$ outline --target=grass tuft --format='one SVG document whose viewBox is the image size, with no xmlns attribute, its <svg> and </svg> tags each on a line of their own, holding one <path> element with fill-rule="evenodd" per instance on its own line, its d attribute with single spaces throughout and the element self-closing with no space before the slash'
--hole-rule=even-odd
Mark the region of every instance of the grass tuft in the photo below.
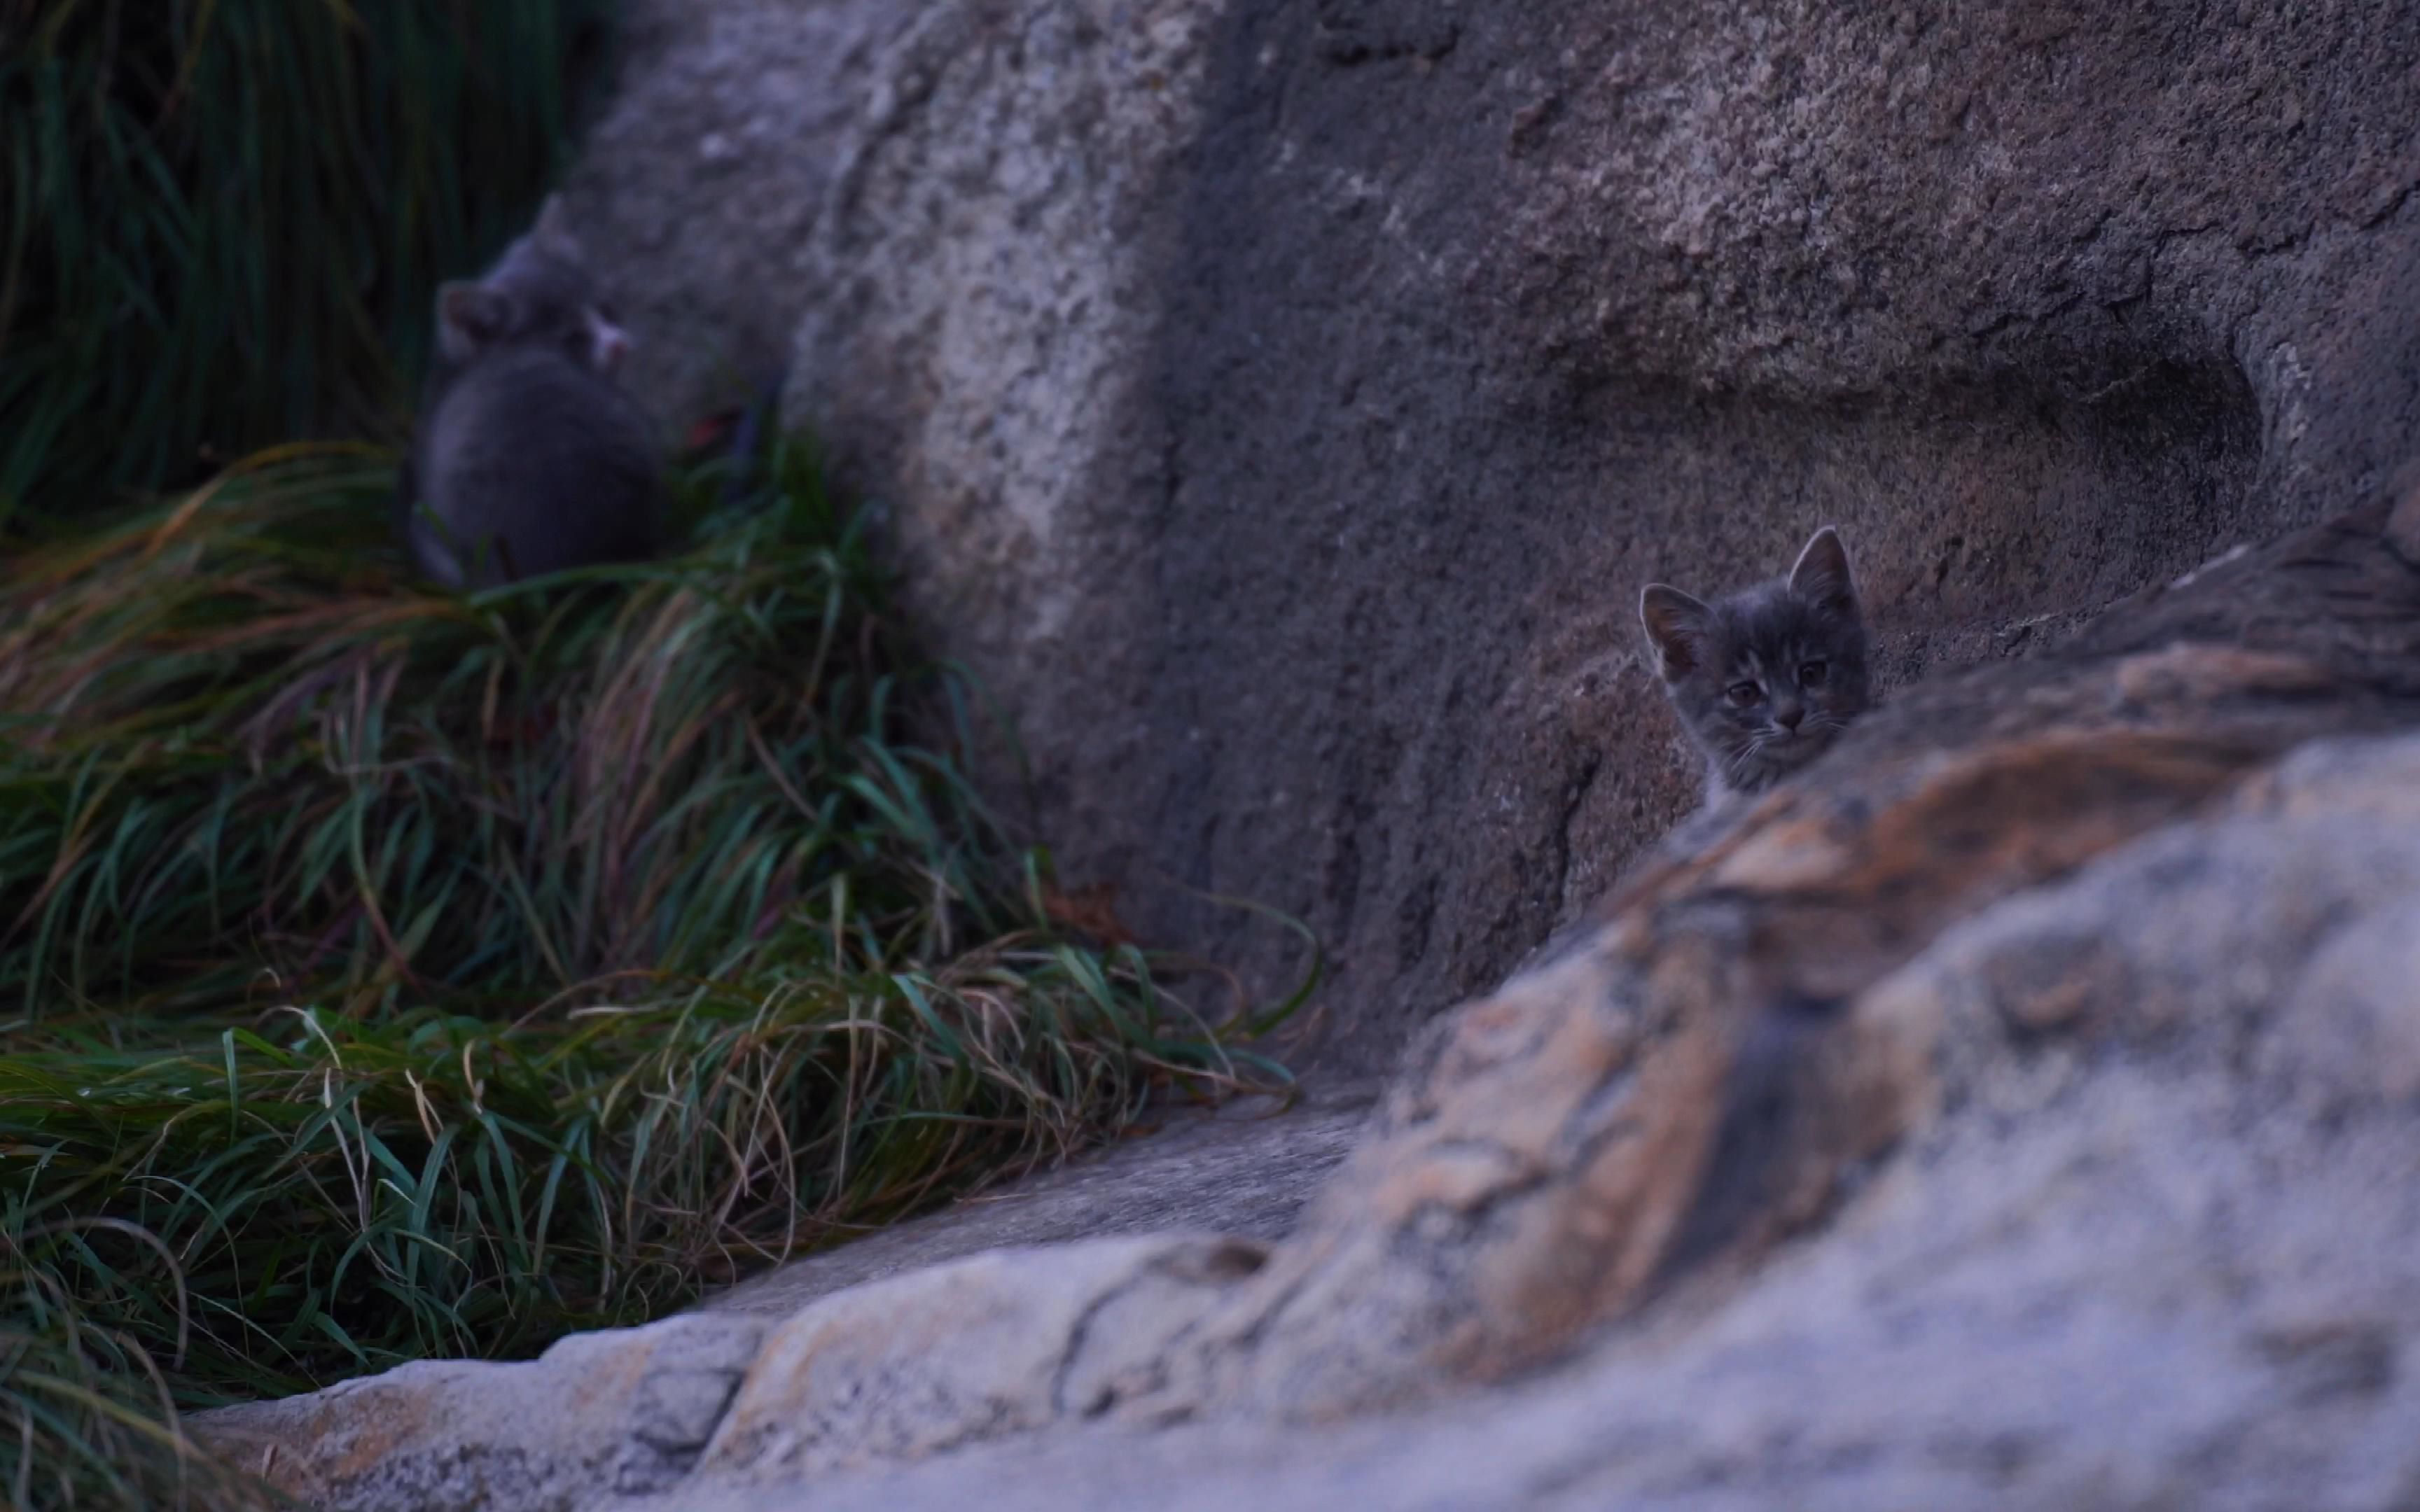
<svg viewBox="0 0 2420 1512">
<path fill-rule="evenodd" d="M 122 1334 L 90 1326 L 54 1268 L 30 1264 L 0 1243 L 0 1506 L 16 1509 L 84 1507 L 215 1512 L 267 1512 L 282 1502 L 264 1486 L 216 1462 L 183 1432 L 171 1389 L 150 1356 Z M 88 1233 L 116 1227 L 105 1223 L 84 1226 Z"/>
<path fill-rule="evenodd" d="M 826 498 L 801 448 L 782 447 L 761 494 L 705 519 L 687 556 L 459 596 L 411 587 L 384 534 L 389 457 L 328 446 L 264 455 L 194 494 L 13 563 L 0 605 L 0 1480 L 81 1475 L 95 1505 L 164 1504 L 108 1486 L 72 1446 L 108 1446 L 116 1412 L 158 1451 L 177 1443 L 159 1410 L 287 1393 L 423 1356 L 526 1357 L 568 1330 L 642 1321 L 745 1271 L 850 1235 L 1116 1130 L 1156 1089 L 1280 1084 L 1284 1072 L 1239 1046 L 1290 1014 L 1300 995 L 1254 1015 L 1198 964 L 1140 949 L 1053 890 L 1047 854 L 1013 845 L 943 750 L 905 739 L 907 710 L 964 707 L 960 679 L 915 661 L 883 607 L 884 580 L 857 524 Z M 61 1398 L 48 1382 L 91 1378 L 116 1393 Z M 173 1452 L 144 1459 L 155 1478 L 186 1473 Z"/>
</svg>

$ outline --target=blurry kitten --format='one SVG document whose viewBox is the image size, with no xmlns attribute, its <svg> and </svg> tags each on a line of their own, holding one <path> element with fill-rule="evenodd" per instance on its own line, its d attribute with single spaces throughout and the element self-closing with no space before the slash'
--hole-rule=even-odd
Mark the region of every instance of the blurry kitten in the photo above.
<svg viewBox="0 0 2420 1512">
<path fill-rule="evenodd" d="M 1668 695 L 1689 735 L 1707 759 L 1706 803 L 1713 810 L 1738 795 L 1759 793 L 1820 755 L 1869 703 L 1867 639 L 1848 557 L 1836 531 L 1826 526 L 1810 538 L 1789 575 L 1705 603 L 1660 582 L 1643 589 L 1639 609 Z"/>
<path fill-rule="evenodd" d="M 564 228 L 558 200 L 550 196 L 532 231 L 515 242 L 480 280 L 444 284 L 436 301 L 439 350 L 425 394 L 416 440 L 396 491 L 398 527 L 419 569 L 449 586 L 482 585 L 593 563 L 643 560 L 659 547 L 663 457 L 651 419 L 613 378 L 630 344 L 597 294 L 582 249 Z"/>
</svg>

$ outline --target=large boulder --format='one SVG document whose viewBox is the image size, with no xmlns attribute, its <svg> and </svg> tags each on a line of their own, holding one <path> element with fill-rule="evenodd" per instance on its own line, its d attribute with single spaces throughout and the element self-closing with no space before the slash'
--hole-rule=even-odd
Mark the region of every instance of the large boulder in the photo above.
<svg viewBox="0 0 2420 1512">
<path fill-rule="evenodd" d="M 2047 648 L 2102 605 L 2361 495 L 2402 455 L 2420 403 L 2420 12 L 2127 1 L 1987 8 L 1540 0 L 1517 6 L 1253 0 L 941 0 L 919 7 L 717 0 L 666 8 L 579 177 L 576 203 L 607 227 L 655 229 L 632 262 L 687 365 L 764 326 L 797 330 L 792 416 L 817 428 L 852 486 L 885 503 L 926 631 L 982 672 L 1024 737 L 1033 822 L 1077 880 L 1118 882 L 1132 923 L 1282 979 L 1287 936 L 1203 896 L 1247 895 L 1306 918 L 1330 947 L 1329 1061 L 1379 1066 L 1428 1013 L 1489 983 L 1592 900 L 1691 800 L 1690 765 L 1637 654 L 1636 588 L 1652 577 L 1713 589 L 1776 569 L 1815 522 L 1840 523 L 1860 562 L 1895 682 L 1939 662 Z"/>
<path fill-rule="evenodd" d="M 535 1365 L 436 1365 L 204 1421 L 204 1432 L 246 1459 L 272 1437 L 271 1475 L 326 1505 L 495 1508 L 645 1504 L 669 1509 L 1108 1505 L 1950 1505 L 2390 1508 L 2420 1485 L 2420 487 L 2133 598 L 2057 652 L 1924 682 L 1856 727 L 1832 760 L 1665 846 L 1544 958 L 1440 1022 L 1362 1140 L 1291 1233 L 1275 1242 L 1171 1232 L 982 1254 L 819 1295 L 779 1320 L 725 1311 L 564 1344 Z"/>
</svg>

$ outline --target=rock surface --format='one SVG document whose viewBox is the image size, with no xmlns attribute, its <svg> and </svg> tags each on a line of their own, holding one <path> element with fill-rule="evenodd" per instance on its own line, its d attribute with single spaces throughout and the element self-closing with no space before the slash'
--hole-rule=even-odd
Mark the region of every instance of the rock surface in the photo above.
<svg viewBox="0 0 2420 1512">
<path fill-rule="evenodd" d="M 2308 746 L 2202 820 L 2170 826 L 1973 917 L 1866 994 L 1858 1011 L 1937 1024 L 1934 1111 L 1814 1242 L 1780 1252 L 1745 1285 L 1717 1298 L 1682 1296 L 1559 1371 L 1419 1413 L 1320 1428 L 1229 1422 L 1151 1434 L 1096 1430 L 1019 1442 L 818 1489 L 818 1508 L 944 1508 L 978 1485 L 1000 1512 L 1070 1506 L 1692 1508 L 2405 1508 L 2419 1492 L 2420 1190 L 2410 1178 L 2420 1150 L 2420 979 L 2411 958 L 2420 879 L 2420 736 Z M 661 1504 L 683 1512 L 756 1512 L 778 1502 L 697 1488 Z"/>
<path fill-rule="evenodd" d="M 219 1410 L 195 1422 L 206 1442 L 232 1465 L 256 1473 L 309 1506 L 332 1508 L 560 1508 L 584 1504 L 597 1495 L 635 1495 L 666 1488 L 689 1473 L 721 1424 L 768 1331 L 761 1319 L 697 1312 L 632 1330 L 573 1335 L 529 1363 L 423 1362 L 303 1396 Z"/>
<path fill-rule="evenodd" d="M 843 149 L 835 193 L 794 253 L 803 287 L 793 415 L 817 427 L 855 484 L 888 502 L 923 619 L 1016 714 L 1034 765 L 1033 816 L 1076 881 L 1117 881 L 1137 926 L 1281 977 L 1283 936 L 1183 890 L 1256 898 L 1310 920 L 1337 963 L 1328 1063 L 1382 1069 L 1422 1018 L 1492 981 L 1596 897 L 1695 797 L 1689 761 L 1637 655 L 1637 587 L 1653 577 L 1713 589 L 1777 570 L 1816 522 L 1842 525 L 1879 615 L 1888 673 L 2049 645 L 2107 603 L 2358 499 L 2401 459 L 2420 402 L 2420 12 L 2130 1 L 2001 8 L 1539 0 L 1519 6 L 1255 0 L 954 0 L 931 6 L 874 69 L 888 91 Z"/>
<path fill-rule="evenodd" d="M 1268 1243 L 1292 1232 L 1303 1206 L 1349 1150 L 1367 1120 L 1376 1089 L 1366 1084 L 1321 1082 L 1281 1106 L 1266 1097 L 1237 1098 L 1212 1110 L 1177 1109 L 1144 1120 L 1125 1142 L 970 1198 L 933 1215 L 908 1221 L 739 1284 L 709 1301 L 709 1307 L 779 1317 L 834 1290 L 983 1251 L 1156 1231 L 1218 1232 Z"/>
<path fill-rule="evenodd" d="M 660 1324 L 765 1330 L 709 1439 L 688 1412 L 660 1438 L 695 1467 L 675 1479 L 641 1425 L 667 1333 L 571 1340 L 534 1366 L 428 1366 L 227 1420 L 288 1445 L 272 1469 L 328 1505 L 382 1507 L 434 1483 L 462 1507 L 641 1504 L 674 1509 L 942 1505 L 1646 1506 L 2401 1507 L 2420 1489 L 2420 988 L 2410 969 L 2419 900 L 2420 488 L 2137 596 L 2056 652 L 1909 688 L 1798 779 L 1665 848 L 1544 959 L 1440 1024 L 1359 1146 L 1279 1242 L 1166 1233 L 983 1255 L 824 1295 L 777 1322 L 710 1313 Z M 517 1459 L 481 1403 L 553 1380 L 569 1399 Z M 658 1456 L 612 1479 L 637 1441 Z"/>
<path fill-rule="evenodd" d="M 1516 7 L 1279 0 L 639 0 L 620 90 L 570 180 L 570 197 L 642 338 L 636 379 L 678 414 L 727 401 L 775 359 L 792 358 L 791 411 L 889 516 L 923 624 L 986 678 L 1032 757 L 1030 816 L 1076 883 L 1112 881 L 1142 932 L 1291 980 L 1290 937 L 1201 894 L 1256 898 L 1311 922 L 1336 965 L 1327 1063 L 1383 1072 L 1421 1020 L 1494 980 L 1596 897 L 1695 799 L 1689 760 L 1637 654 L 1637 586 L 1656 577 L 1711 590 L 1776 570 L 1816 521 L 1843 526 L 1879 615 L 1886 676 L 2050 645 L 2109 602 L 2360 498 L 2401 460 L 2420 403 L 2420 12 L 2135 1 L 1996 8 L 1541 0 Z"/>
<path fill-rule="evenodd" d="M 1101 1240 L 1043 1251 L 998 1251 L 900 1275 L 826 1298 L 774 1326 L 697 1467 L 701 1478 L 721 1484 L 814 1481 L 857 1466 L 922 1458 L 964 1444 L 1033 1431 L 1094 1411 L 1105 1383 L 1134 1368 L 1150 1369 L 1218 1299 L 1220 1288 L 1255 1273 L 1266 1258 L 1264 1246 L 1238 1239 L 1153 1236 Z"/>
</svg>

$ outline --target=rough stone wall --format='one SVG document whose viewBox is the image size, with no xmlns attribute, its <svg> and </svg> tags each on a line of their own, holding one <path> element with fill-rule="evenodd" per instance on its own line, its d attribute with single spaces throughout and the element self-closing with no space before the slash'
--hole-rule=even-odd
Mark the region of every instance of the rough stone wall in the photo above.
<svg viewBox="0 0 2420 1512">
<path fill-rule="evenodd" d="M 799 320 L 793 415 L 823 432 L 850 482 L 886 503 L 924 625 L 983 673 L 1025 736 L 1033 821 L 1075 882 L 1110 878 L 1146 933 L 1250 963 L 1272 984 L 1289 960 L 1283 933 L 1188 891 L 1251 896 L 1308 918 L 1337 965 L 1327 1029 L 1337 1061 L 1383 1065 L 1413 1023 L 1498 976 L 1592 898 L 1691 801 L 1690 763 L 1637 654 L 1636 588 L 1652 577 L 1711 589 L 1776 569 L 1817 521 L 1838 522 L 1858 556 L 1894 681 L 1937 663 L 2042 649 L 2111 599 L 2372 489 L 2420 425 L 2420 12 L 2349 6 L 1732 4 L 1720 0 L 1463 6 L 1437 0 L 952 0 L 857 17 L 847 123 L 803 131 L 767 161 L 798 235 L 733 238 Z M 666 180 L 647 193 L 709 210 L 755 187 L 744 174 L 723 186 Z M 704 7 L 769 25 L 760 5 Z"/>
</svg>

